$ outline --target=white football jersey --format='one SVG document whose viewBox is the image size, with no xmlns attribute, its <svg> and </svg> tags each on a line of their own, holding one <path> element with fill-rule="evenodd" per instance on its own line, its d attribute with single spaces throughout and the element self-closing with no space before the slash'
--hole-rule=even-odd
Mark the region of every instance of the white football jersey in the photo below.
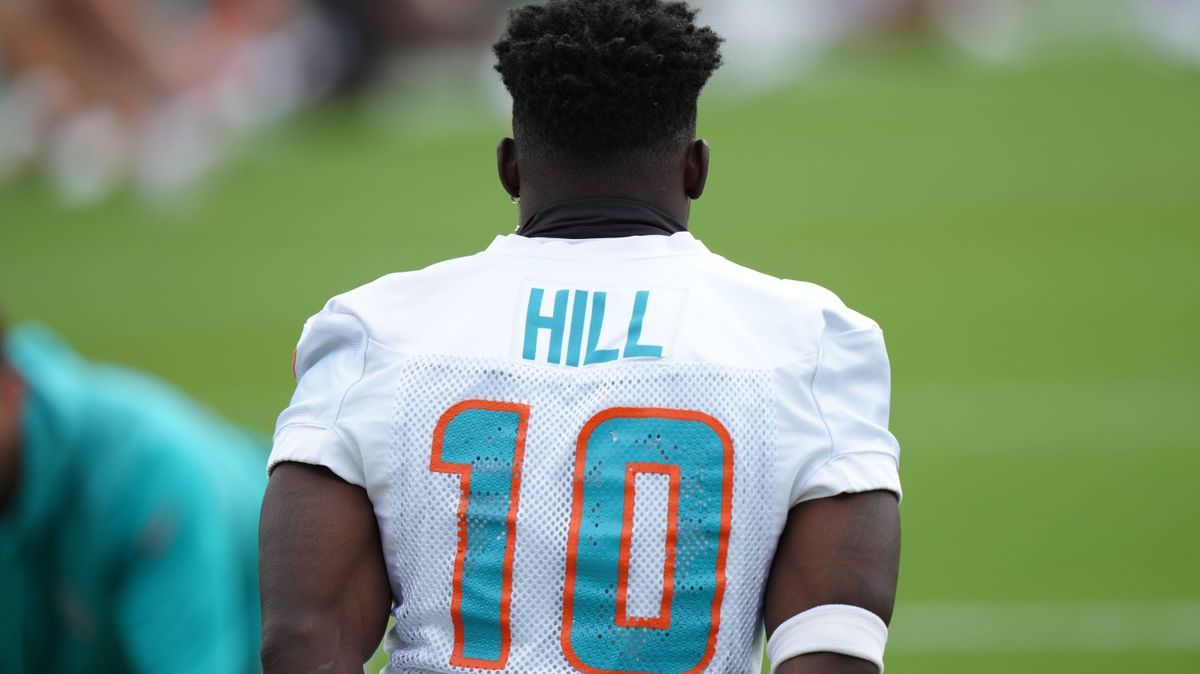
<svg viewBox="0 0 1200 674">
<path fill-rule="evenodd" d="M 336 298 L 306 324 L 296 358 L 297 391 L 278 423 L 271 461 L 319 464 L 368 492 L 378 519 L 395 605 L 386 673 L 493 671 L 552 674 L 574 672 L 731 673 L 757 669 L 762 593 L 789 508 L 807 500 L 873 490 L 900 492 L 897 443 L 888 430 L 889 367 L 881 329 L 818 286 L 764 276 L 712 254 L 690 233 L 569 241 L 502 236 L 485 252 L 411 273 L 395 274 Z"/>
</svg>

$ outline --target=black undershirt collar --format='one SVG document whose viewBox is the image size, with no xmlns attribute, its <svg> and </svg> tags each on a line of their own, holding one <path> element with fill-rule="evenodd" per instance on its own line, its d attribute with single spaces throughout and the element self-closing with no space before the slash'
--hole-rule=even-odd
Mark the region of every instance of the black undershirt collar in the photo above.
<svg viewBox="0 0 1200 674">
<path fill-rule="evenodd" d="M 520 227 L 516 234 L 529 238 L 589 239 L 618 238 L 649 235 L 668 236 L 688 231 L 685 226 L 657 208 L 638 201 L 610 198 L 606 199 L 589 199 L 559 203 L 541 210 Z"/>
</svg>

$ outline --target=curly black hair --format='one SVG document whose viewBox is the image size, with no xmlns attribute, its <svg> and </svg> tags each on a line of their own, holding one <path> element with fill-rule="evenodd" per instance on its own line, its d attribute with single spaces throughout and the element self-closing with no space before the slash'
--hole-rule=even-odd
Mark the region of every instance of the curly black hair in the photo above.
<svg viewBox="0 0 1200 674">
<path fill-rule="evenodd" d="M 514 126 L 521 142 L 570 154 L 593 155 L 648 149 L 695 133 L 699 93 L 722 62 L 722 38 L 710 28 L 696 26 L 697 11 L 683 2 L 659 0 L 550 0 L 545 4 L 511 9 L 506 33 L 494 48 L 498 61 L 496 67 L 514 100 Z"/>
</svg>

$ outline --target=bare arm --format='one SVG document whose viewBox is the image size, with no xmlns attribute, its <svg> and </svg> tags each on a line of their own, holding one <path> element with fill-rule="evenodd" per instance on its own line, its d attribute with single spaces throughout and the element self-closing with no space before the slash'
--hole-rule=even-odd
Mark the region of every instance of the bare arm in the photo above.
<svg viewBox="0 0 1200 674">
<path fill-rule="evenodd" d="M 792 510 L 773 563 L 765 600 L 765 620 L 769 636 L 786 620 L 809 609 L 828 604 L 844 604 L 864 608 L 876 614 L 886 623 L 891 622 L 898 577 L 900 546 L 900 520 L 897 498 L 889 492 L 872 492 L 818 500 L 802 504 Z M 829 653 L 815 653 L 794 658 L 778 666 L 777 674 L 878 674 L 876 667 L 867 661 Z"/>
<path fill-rule="evenodd" d="M 260 528 L 260 577 L 263 625 L 263 674 L 300 674 L 310 672 L 362 674 L 362 665 L 373 655 L 384 633 L 392 600 L 375 514 L 365 491 L 345 482 L 326 469 L 295 463 L 282 463 L 274 469 L 265 496 Z"/>
</svg>

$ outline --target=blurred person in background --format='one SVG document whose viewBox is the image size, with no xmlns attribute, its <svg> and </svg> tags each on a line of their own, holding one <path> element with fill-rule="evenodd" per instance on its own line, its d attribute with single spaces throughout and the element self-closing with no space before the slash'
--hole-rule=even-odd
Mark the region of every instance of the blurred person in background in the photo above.
<svg viewBox="0 0 1200 674">
<path fill-rule="evenodd" d="M 11 674 L 193 672 L 207 674 L 237 674 L 257 671 L 259 620 L 256 571 L 258 512 L 265 483 L 263 447 L 247 434 L 215 418 L 166 385 L 128 370 L 86 362 L 45 328 L 22 327 L 5 336 L 0 325 L 0 672 Z"/>
<path fill-rule="evenodd" d="M 514 4 L 509 0 L 315 0 L 322 16 L 337 39 L 339 61 L 334 88 L 341 94 L 357 96 L 368 92 L 384 78 L 390 63 L 407 53 L 430 46 L 460 45 L 472 50 L 482 50 L 504 9 Z"/>
<path fill-rule="evenodd" d="M 1164 56 L 1183 62 L 1200 63 L 1200 0 L 1000 0 L 737 0 L 698 0 L 697 5 L 704 8 L 706 20 L 728 37 L 729 71 L 725 84 L 735 90 L 752 92 L 790 81 L 840 45 L 857 40 L 882 38 L 892 35 L 932 34 L 961 53 L 987 64 L 1004 64 L 1018 61 L 1045 42 L 1060 41 L 1083 28 L 1099 24 L 1101 32 L 1112 34 L 1134 28 Z"/>
<path fill-rule="evenodd" d="M 42 168 L 67 203 L 88 204 L 130 181 L 151 201 L 185 194 L 253 132 L 333 95 L 357 99 L 397 82 L 395 65 L 429 65 L 421 59 L 471 68 L 482 61 L 486 41 L 510 0 L 28 0 L 0 4 L 0 182 L 32 163 Z M 789 83 L 841 44 L 902 34 L 933 34 L 958 51 L 984 63 L 1003 64 L 1021 60 L 1045 39 L 1062 40 L 1056 21 L 1076 26 L 1099 23 L 1109 33 L 1134 29 L 1164 57 L 1200 64 L 1200 0 L 822 0 L 697 0 L 709 22 L 728 37 L 729 71 L 720 84 L 735 92 L 750 93 Z M 417 84 L 429 77 L 428 70 L 416 69 Z"/>
<path fill-rule="evenodd" d="M 43 0 L 0 5 L 0 183 L 30 163 L 40 164 L 66 202 L 87 205 L 131 180 L 147 198 L 174 197 L 201 180 L 236 143 L 253 132 L 331 94 L 364 94 L 380 84 L 394 60 L 430 45 L 462 45 L 472 52 L 482 47 L 508 0 L 389 0 L 384 2 L 317 0 L 210 0 L 202 3 L 167 0 Z"/>
<path fill-rule="evenodd" d="M 329 76 L 320 61 L 331 40 L 298 0 L 215 0 L 191 3 L 166 0 L 44 0 L 0 5 L 0 83 L 10 80 L 0 99 L 0 180 L 32 160 L 41 164 L 67 202 L 93 202 L 130 178 L 150 196 L 175 193 L 202 178 L 234 139 L 284 115 L 316 96 Z"/>
<path fill-rule="evenodd" d="M 1200 0 L 1132 0 L 1136 14 L 1147 33 L 1162 52 L 1180 61 L 1200 66 Z"/>
<path fill-rule="evenodd" d="M 965 52 L 988 61 L 1002 61 L 1014 56 L 1026 31 L 1027 0 L 813 0 L 699 0 L 707 21 L 727 36 L 730 70 L 737 75 L 727 80 L 734 88 L 751 92 L 791 81 L 794 75 L 810 67 L 838 45 L 858 39 L 932 30 Z"/>
</svg>

